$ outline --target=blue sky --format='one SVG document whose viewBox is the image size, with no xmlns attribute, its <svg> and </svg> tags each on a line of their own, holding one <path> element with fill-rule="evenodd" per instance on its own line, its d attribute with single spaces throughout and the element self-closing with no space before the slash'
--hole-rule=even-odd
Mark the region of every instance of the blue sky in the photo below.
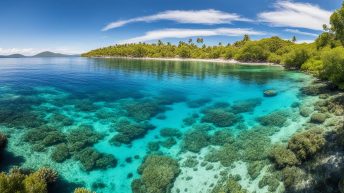
<svg viewBox="0 0 344 193">
<path fill-rule="evenodd" d="M 148 42 L 155 42 L 159 39 L 175 43 L 181 40 L 185 41 L 190 37 L 204 37 L 206 44 L 229 43 L 241 39 L 243 34 L 250 34 L 253 40 L 276 35 L 289 40 L 294 34 L 299 41 L 309 41 L 314 40 L 317 34 L 321 33 L 321 27 L 323 23 L 328 22 L 328 18 L 331 12 L 341 6 L 342 0 L 222 0 L 96 0 L 0 0 L 0 54 L 20 53 L 30 55 L 41 51 L 48 50 L 66 53 L 80 53 L 95 48 L 114 44 L 143 41 Z"/>
</svg>

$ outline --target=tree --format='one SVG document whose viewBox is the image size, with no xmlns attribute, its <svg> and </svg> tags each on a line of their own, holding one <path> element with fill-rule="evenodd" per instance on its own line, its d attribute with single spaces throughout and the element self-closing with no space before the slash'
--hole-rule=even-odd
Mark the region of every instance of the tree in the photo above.
<svg viewBox="0 0 344 193">
<path fill-rule="evenodd" d="M 331 28 L 330 29 L 335 35 L 338 40 L 340 40 L 343 45 L 344 45 L 344 2 L 342 6 L 342 7 L 334 12 L 331 16 L 330 19 Z"/>
<path fill-rule="evenodd" d="M 191 44 L 193 40 L 192 39 L 191 37 L 188 41 L 189 44 Z"/>
<path fill-rule="evenodd" d="M 340 45 L 340 42 L 336 41 L 335 39 L 335 35 L 333 33 L 329 32 L 325 32 L 321 34 L 320 34 L 316 40 L 315 41 L 317 49 L 320 49 L 329 45 L 332 49 L 334 47 L 339 43 Z"/>
<path fill-rule="evenodd" d="M 205 42 L 203 40 L 203 38 L 197 38 L 196 42 L 199 43 L 203 44 L 201 43 Z"/>
<path fill-rule="evenodd" d="M 250 41 L 250 39 L 249 35 L 245 34 L 243 38 L 244 43 L 245 42 Z"/>
<path fill-rule="evenodd" d="M 160 40 L 158 40 L 158 44 L 159 46 L 163 45 L 163 42 Z"/>
<path fill-rule="evenodd" d="M 340 88 L 344 89 L 344 48 L 342 47 L 338 47 L 333 49 L 332 49 L 323 53 L 322 59 L 324 67 L 323 73 L 322 75 L 329 80 L 340 87 Z"/>
<path fill-rule="evenodd" d="M 295 43 L 297 41 L 296 36 L 293 36 L 292 41 L 293 42 Z"/>
<path fill-rule="evenodd" d="M 290 53 L 286 54 L 284 59 L 283 64 L 284 64 L 286 68 L 291 69 L 300 69 L 302 65 L 303 64 L 309 59 L 310 55 L 309 51 L 305 48 L 294 48 Z"/>
</svg>

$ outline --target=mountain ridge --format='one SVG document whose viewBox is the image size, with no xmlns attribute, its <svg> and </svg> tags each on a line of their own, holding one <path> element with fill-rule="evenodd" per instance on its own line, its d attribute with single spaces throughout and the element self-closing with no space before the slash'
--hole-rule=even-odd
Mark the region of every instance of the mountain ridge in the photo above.
<svg viewBox="0 0 344 193">
<path fill-rule="evenodd" d="M 75 57 L 80 56 L 79 54 L 73 55 L 64 54 L 52 52 L 50 51 L 43 51 L 45 52 L 41 52 L 37 54 L 31 56 L 27 56 L 20 54 L 3 55 L 0 55 L 0 58 L 36 58 L 41 57 L 39 58 L 54 57 Z"/>
</svg>

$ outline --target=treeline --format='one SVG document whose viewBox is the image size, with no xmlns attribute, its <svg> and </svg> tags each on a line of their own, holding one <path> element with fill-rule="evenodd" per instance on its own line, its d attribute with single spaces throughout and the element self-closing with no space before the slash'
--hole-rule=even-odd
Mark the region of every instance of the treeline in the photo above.
<svg viewBox="0 0 344 193">
<path fill-rule="evenodd" d="M 266 62 L 280 64 L 284 65 L 288 69 L 299 69 L 310 72 L 322 79 L 331 81 L 344 90 L 344 3 L 342 7 L 334 12 L 330 19 L 330 27 L 324 25 L 324 32 L 316 39 L 314 43 L 295 44 L 296 40 L 294 36 L 292 40 L 284 40 L 278 37 L 265 38 L 260 40 L 252 41 L 248 35 L 245 35 L 243 39 L 232 44 L 211 46 L 206 46 L 203 42 L 203 38 L 197 38 L 196 43 L 191 39 L 187 42 L 182 41 L 177 45 L 160 41 L 154 44 L 150 44 L 142 43 L 117 45 L 93 50 L 82 55 L 85 57 L 101 57 L 105 56 L 122 57 L 139 57 L 162 58 L 188 58 L 211 59 L 234 59 L 243 62 Z"/>
</svg>

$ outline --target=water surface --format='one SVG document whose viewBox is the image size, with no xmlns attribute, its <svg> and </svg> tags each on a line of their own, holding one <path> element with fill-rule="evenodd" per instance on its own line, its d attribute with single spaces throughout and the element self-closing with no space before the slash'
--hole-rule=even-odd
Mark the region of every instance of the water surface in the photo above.
<svg viewBox="0 0 344 193">
<path fill-rule="evenodd" d="M 299 103 L 306 103 L 309 99 L 299 95 L 299 89 L 309 83 L 310 77 L 300 73 L 287 71 L 275 66 L 250 66 L 213 63 L 162 61 L 148 61 L 117 59 L 56 58 L 26 58 L 22 59 L 0 59 L 0 131 L 10 134 L 10 142 L 8 150 L 8 164 L 0 169 L 8 170 L 11 165 L 19 165 L 26 168 L 38 168 L 42 166 L 54 167 L 66 181 L 77 186 L 85 186 L 98 192 L 111 193 L 109 192 L 124 193 L 131 192 L 130 184 L 133 179 L 141 177 L 137 171 L 145 155 L 153 152 L 167 155 L 179 160 L 182 172 L 176 179 L 172 192 L 183 191 L 187 186 L 189 192 L 210 192 L 211 182 L 216 183 L 217 179 L 213 176 L 226 169 L 233 173 L 242 175 L 241 185 L 250 190 L 258 190 L 258 192 L 267 192 L 267 188 L 258 189 L 256 182 L 248 177 L 246 166 L 249 160 L 237 160 L 229 167 L 214 161 L 214 168 L 205 170 L 199 163 L 197 171 L 182 166 L 184 161 L 191 155 L 201 163 L 207 154 L 221 147 L 210 143 L 199 150 L 193 151 L 185 147 L 185 135 L 200 125 L 208 124 L 213 128 L 206 132 L 210 135 L 217 131 L 230 132 L 234 139 L 242 133 L 255 129 L 262 124 L 258 118 L 277 111 L 286 113 L 287 120 L 268 136 L 272 144 L 286 141 L 304 121 L 296 109 Z M 207 110 L 222 106 L 227 113 L 232 113 L 239 119 L 230 124 L 224 125 L 215 119 L 206 121 Z M 130 139 L 118 137 L 120 124 L 127 124 L 143 128 L 144 132 Z M 181 132 L 181 137 L 174 137 L 172 142 L 166 143 L 166 137 L 161 136 L 160 131 L 165 128 L 175 128 Z M 51 155 L 57 147 L 63 149 L 61 144 L 75 148 L 69 155 L 56 155 L 63 160 L 57 162 L 53 160 Z M 76 131 L 86 132 L 87 141 L 82 145 L 73 143 L 71 137 L 81 137 Z M 104 159 L 103 165 L 94 163 L 99 158 L 92 158 L 93 154 L 84 153 L 86 148 Z M 274 97 L 264 97 L 263 92 L 269 88 L 277 91 L 278 95 Z M 150 142 L 165 142 L 166 146 L 160 145 L 157 151 Z M 243 110 L 238 108 L 248 104 L 248 108 Z M 110 157 L 115 157 L 117 164 L 112 161 Z M 185 180 L 189 175 L 193 179 Z M 49 131 L 49 136 L 45 135 Z"/>
</svg>

